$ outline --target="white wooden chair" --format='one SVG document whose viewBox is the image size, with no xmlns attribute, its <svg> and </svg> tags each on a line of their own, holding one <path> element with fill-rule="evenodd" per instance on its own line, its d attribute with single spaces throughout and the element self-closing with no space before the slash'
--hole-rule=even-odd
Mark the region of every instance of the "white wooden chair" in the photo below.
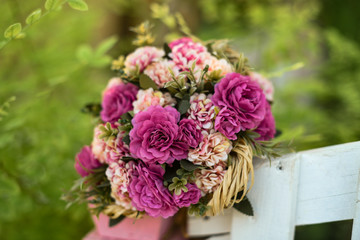
<svg viewBox="0 0 360 240">
<path fill-rule="evenodd" d="M 190 236 L 200 236 L 213 234 L 212 240 L 289 240 L 293 239 L 296 226 L 353 219 L 352 240 L 360 240 L 360 141 L 306 151 L 288 155 L 271 162 L 262 160 L 255 162 L 255 184 L 248 195 L 254 210 L 254 216 L 250 217 L 233 210 L 229 210 L 223 215 L 208 219 L 190 218 L 188 226 Z"/>
</svg>

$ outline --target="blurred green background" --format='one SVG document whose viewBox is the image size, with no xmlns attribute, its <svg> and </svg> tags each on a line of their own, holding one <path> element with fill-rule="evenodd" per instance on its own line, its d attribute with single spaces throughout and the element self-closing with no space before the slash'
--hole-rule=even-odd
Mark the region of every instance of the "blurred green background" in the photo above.
<svg viewBox="0 0 360 240">
<path fill-rule="evenodd" d="M 204 40 L 215 38 L 229 38 L 234 48 L 246 54 L 255 70 L 266 75 L 274 82 L 276 89 L 273 109 L 277 122 L 277 127 L 283 131 L 282 139 L 294 139 L 293 145 L 297 150 L 301 150 L 360 140 L 360 60 L 359 1 L 341 0 L 197 0 L 166 1 L 144 0 L 86 0 L 89 11 L 76 11 L 65 4 L 60 8 L 55 9 L 24 30 L 26 37 L 12 40 L 0 50 L 0 148 L 0 238 L 5 240 L 20 239 L 80 239 L 93 227 L 86 206 L 77 206 L 65 211 L 65 203 L 59 199 L 61 194 L 71 186 L 77 175 L 73 169 L 74 155 L 84 145 L 90 143 L 92 136 L 92 119 L 79 111 L 87 102 L 100 102 L 101 92 L 112 73 L 109 66 L 112 59 L 134 50 L 131 41 L 136 35 L 127 29 L 149 18 L 155 26 L 154 32 L 157 36 L 157 44 L 181 34 L 177 29 L 178 21 L 173 14 L 180 12 L 193 33 Z M 21 22 L 24 28 L 26 16 L 40 7 L 45 14 L 44 0 L 2 0 L 0 6 L 0 29 L 4 30 L 13 23 Z M 340 224 L 328 224 L 297 228 L 296 239 L 350 239 L 351 222 Z M 1 105 L 14 96 L 16 100 L 9 104 Z"/>
</svg>

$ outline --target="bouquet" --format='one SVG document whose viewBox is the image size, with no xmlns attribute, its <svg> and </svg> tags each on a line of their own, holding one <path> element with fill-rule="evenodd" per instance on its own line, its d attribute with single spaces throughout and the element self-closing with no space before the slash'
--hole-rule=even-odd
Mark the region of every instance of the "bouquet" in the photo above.
<svg viewBox="0 0 360 240">
<path fill-rule="evenodd" d="M 125 217 L 140 218 L 145 214 L 154 217 L 169 218 L 183 208 L 188 208 L 189 214 L 200 216 L 213 216 L 244 201 L 253 181 L 253 157 L 274 157 L 279 155 L 277 143 L 271 141 L 276 134 L 275 123 L 271 108 L 274 90 L 271 82 L 258 73 L 252 71 L 245 56 L 231 49 L 225 40 L 218 40 L 205 42 L 187 37 L 183 37 L 166 44 L 161 48 L 149 45 L 140 47 L 128 55 L 115 60 L 112 67 L 118 76 L 111 79 L 102 94 L 102 104 L 90 104 L 84 109 L 98 118 L 91 145 L 83 147 L 76 157 L 75 168 L 82 177 L 65 197 L 70 202 L 83 201 L 88 202 L 93 214 L 106 214 L 116 223 Z"/>
</svg>

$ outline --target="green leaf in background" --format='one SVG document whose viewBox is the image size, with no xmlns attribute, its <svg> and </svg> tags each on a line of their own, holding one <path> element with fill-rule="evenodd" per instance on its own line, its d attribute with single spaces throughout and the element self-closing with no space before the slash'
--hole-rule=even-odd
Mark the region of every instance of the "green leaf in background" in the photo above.
<svg viewBox="0 0 360 240">
<path fill-rule="evenodd" d="M 248 216 L 254 216 L 254 214 L 252 206 L 248 198 L 245 197 L 241 202 L 237 203 L 234 204 L 233 207 L 240 212 Z"/>
<path fill-rule="evenodd" d="M 154 90 L 158 89 L 157 85 L 156 84 L 150 77 L 145 74 L 141 74 L 140 77 L 140 87 L 143 89 L 153 88 Z"/>
<path fill-rule="evenodd" d="M 38 9 L 34 11 L 26 18 L 26 22 L 29 26 L 30 25 L 36 22 L 40 19 L 42 11 L 41 9 Z"/>
<path fill-rule="evenodd" d="M 100 43 L 95 52 L 95 56 L 97 57 L 101 57 L 102 56 L 112 48 L 113 48 L 116 43 L 118 40 L 119 39 L 115 36 L 111 36 Z"/>
<path fill-rule="evenodd" d="M 76 56 L 80 62 L 86 64 L 92 61 L 93 57 L 93 52 L 92 48 L 88 45 L 82 45 L 77 49 L 76 54 Z"/>
<path fill-rule="evenodd" d="M 57 1 L 58 0 L 46 0 L 45 5 L 45 9 L 48 10 L 52 10 L 56 7 Z"/>
<path fill-rule="evenodd" d="M 109 223 L 109 227 L 112 227 L 116 225 L 122 221 L 124 218 L 125 220 L 125 216 L 121 215 L 119 215 L 121 216 L 115 219 L 110 218 Z"/>
<path fill-rule="evenodd" d="M 87 11 L 88 9 L 88 5 L 82 0 L 68 0 L 68 3 L 70 7 L 76 10 L 83 11 Z"/>
<path fill-rule="evenodd" d="M 16 23 L 11 25 L 5 30 L 4 35 L 4 37 L 7 39 L 13 38 L 15 37 L 21 32 L 22 28 L 21 23 Z"/>
</svg>

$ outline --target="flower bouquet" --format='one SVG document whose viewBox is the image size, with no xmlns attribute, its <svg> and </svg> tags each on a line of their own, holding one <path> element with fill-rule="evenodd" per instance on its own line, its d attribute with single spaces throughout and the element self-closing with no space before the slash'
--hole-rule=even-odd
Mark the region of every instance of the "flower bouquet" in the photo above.
<svg viewBox="0 0 360 240">
<path fill-rule="evenodd" d="M 82 177 L 65 197 L 70 202 L 88 202 L 92 212 L 95 216 L 101 214 L 109 216 L 111 226 L 121 221 L 124 217 L 138 219 L 145 216 L 167 218 L 176 214 L 180 209 L 187 208 L 189 214 L 199 216 L 214 216 L 233 206 L 240 210 L 253 181 L 253 169 L 252 160 L 254 156 L 265 157 L 278 156 L 278 145 L 270 140 L 276 135 L 275 122 L 271 110 L 271 105 L 273 98 L 273 85 L 260 74 L 251 71 L 247 59 L 230 48 L 226 41 L 220 40 L 204 42 L 187 37 L 183 37 L 161 47 L 149 46 L 140 47 L 126 57 L 122 56 L 114 62 L 112 68 L 118 76 L 111 79 L 102 94 L 102 104 L 90 104 L 84 109 L 98 118 L 98 123 L 95 127 L 93 140 L 90 146 L 85 146 L 76 157 L 75 168 Z"/>
</svg>

